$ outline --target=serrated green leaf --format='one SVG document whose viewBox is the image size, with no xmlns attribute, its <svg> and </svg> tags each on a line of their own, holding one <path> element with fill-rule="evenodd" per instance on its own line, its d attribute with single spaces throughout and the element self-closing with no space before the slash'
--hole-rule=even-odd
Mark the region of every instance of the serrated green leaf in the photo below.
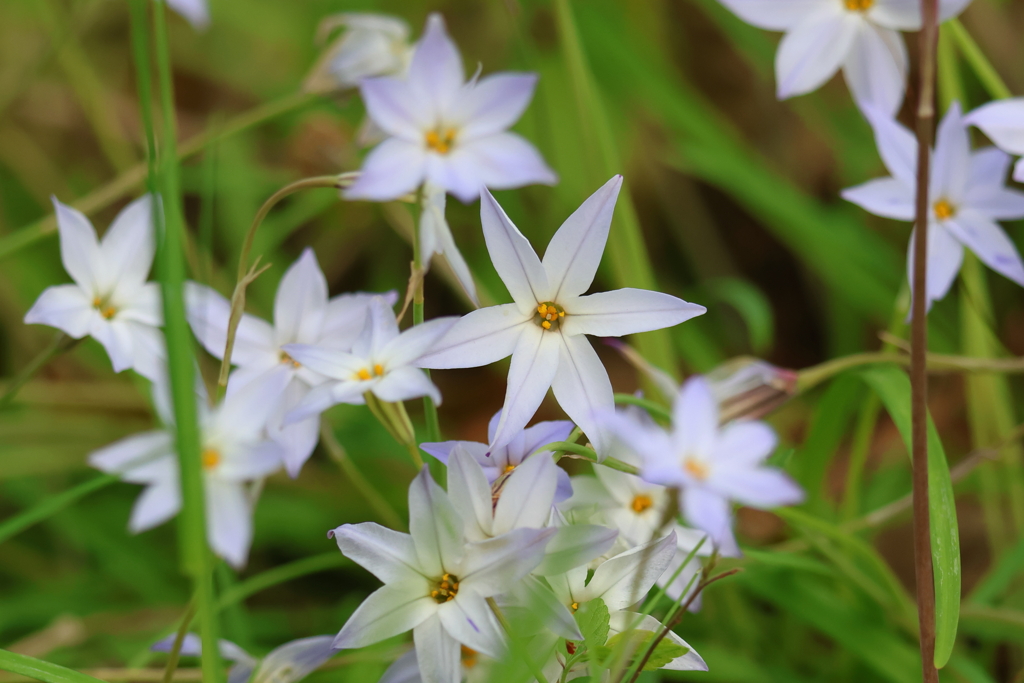
<svg viewBox="0 0 1024 683">
<path fill-rule="evenodd" d="M 584 642 L 589 652 L 595 652 L 599 648 L 605 645 L 608 639 L 609 632 L 610 612 L 602 599 L 596 598 L 580 605 L 579 609 L 575 612 L 575 618 L 584 638 Z"/>
</svg>

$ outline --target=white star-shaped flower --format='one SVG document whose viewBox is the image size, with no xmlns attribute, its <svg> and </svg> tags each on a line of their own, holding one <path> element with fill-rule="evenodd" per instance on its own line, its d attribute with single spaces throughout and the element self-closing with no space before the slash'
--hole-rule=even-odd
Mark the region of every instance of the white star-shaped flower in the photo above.
<svg viewBox="0 0 1024 683">
<path fill-rule="evenodd" d="M 991 102 L 972 111 L 964 119 L 965 123 L 976 126 L 1000 148 L 1013 155 L 1024 156 L 1024 98 L 1011 99 Z M 1016 163 L 1013 179 L 1024 184 L 1024 157 Z"/>
<path fill-rule="evenodd" d="M 359 178 L 344 194 L 349 199 L 392 200 L 416 190 L 426 179 L 467 203 L 477 197 L 482 186 L 503 189 L 538 183 L 552 184 L 557 179 L 531 144 L 507 129 L 520 117 L 532 97 L 537 77 L 532 74 L 500 73 L 466 82 L 459 50 L 448 36 L 441 15 L 431 14 L 424 35 L 417 44 L 405 77 L 383 77 L 363 79 L 360 86 L 369 116 L 389 137 L 371 152 L 364 164 Z"/>
<path fill-rule="evenodd" d="M 520 529 L 474 544 L 465 540 L 462 521 L 448 497 L 423 468 L 409 488 L 410 535 L 393 531 L 373 523 L 345 524 L 332 532 L 343 554 L 376 575 L 385 585 L 369 596 L 351 616 L 334 641 L 337 649 L 364 647 L 412 630 L 420 670 L 424 683 L 454 683 L 461 675 L 460 644 L 497 659 L 505 652 L 503 633 L 485 599 L 510 590 L 542 560 L 544 549 L 555 529 Z"/>
<path fill-rule="evenodd" d="M 870 105 L 894 115 L 902 103 L 906 87 L 908 60 L 906 47 L 900 31 L 919 31 L 921 26 L 920 3 L 916 0 L 722 0 L 723 4 L 748 23 L 767 30 L 786 32 L 777 52 L 775 66 L 778 98 L 783 99 L 816 90 L 841 69 L 855 99 L 861 106 Z M 940 20 L 946 20 L 960 13 L 971 0 L 940 0 Z"/>
<path fill-rule="evenodd" d="M 612 413 L 605 414 L 606 425 L 641 458 L 641 478 L 649 482 L 680 489 L 680 507 L 688 524 L 705 531 L 725 555 L 739 555 L 739 550 L 732 532 L 731 501 L 762 509 L 800 503 L 803 498 L 803 491 L 782 471 L 761 465 L 777 445 L 775 434 L 765 423 L 753 421 L 735 421 L 720 428 L 718 406 L 706 381 L 699 376 L 688 379 L 673 404 L 672 432 L 647 422 L 640 422 Z"/>
<path fill-rule="evenodd" d="M 227 393 L 235 392 L 267 372 L 281 372 L 290 377 L 267 424 L 269 434 L 286 449 L 285 464 L 290 476 L 295 477 L 318 443 L 320 423 L 318 413 L 285 426 L 283 417 L 298 405 L 314 387 L 326 381 L 327 377 L 304 366 L 288 354 L 283 347 L 293 343 L 320 345 L 348 352 L 365 327 L 370 303 L 375 294 L 363 293 L 345 294 L 329 299 L 327 282 L 311 249 L 307 248 L 282 277 L 274 301 L 274 326 L 252 315 L 244 314 L 237 329 L 231 362 L 238 367 L 231 373 Z M 189 321 L 193 332 L 210 354 L 219 359 L 223 357 L 231 306 L 229 301 L 211 288 L 191 282 L 185 286 Z M 395 302 L 397 294 L 393 292 L 383 295 L 386 301 Z"/>
<path fill-rule="evenodd" d="M 265 437 L 264 426 L 275 404 L 268 396 L 279 396 L 289 378 L 284 375 L 271 373 L 226 397 L 220 405 L 210 410 L 203 395 L 198 402 L 208 542 L 214 552 L 236 567 L 245 566 L 252 539 L 252 510 L 255 502 L 250 483 L 264 478 L 281 467 L 284 451 L 281 446 Z M 154 402 L 166 427 L 160 430 L 134 435 L 92 453 L 88 458 L 90 465 L 104 472 L 119 474 L 124 481 L 147 486 L 134 505 L 128 526 L 134 534 L 154 527 L 175 516 L 181 508 L 181 492 L 173 423 L 168 386 L 161 380 L 154 383 Z"/>
<path fill-rule="evenodd" d="M 991 147 L 972 153 L 967 129 L 958 103 L 953 103 L 939 126 L 931 166 L 929 197 L 927 304 L 944 297 L 960 269 L 964 247 L 971 249 L 986 265 L 1024 287 L 1024 264 L 1014 245 L 996 221 L 1024 217 L 1024 193 L 1004 187 L 1012 159 L 1000 150 Z M 880 155 L 892 176 L 874 180 L 843 191 L 842 197 L 877 215 L 907 221 L 915 220 L 915 200 L 917 143 L 914 134 L 881 112 L 867 110 L 867 114 L 873 126 Z M 908 255 L 908 273 L 913 273 L 913 233 Z"/>
<path fill-rule="evenodd" d="M 400 332 L 391 308 L 385 299 L 379 296 L 371 298 L 366 326 L 349 353 L 327 345 L 287 344 L 284 349 L 295 361 L 328 379 L 309 392 L 285 418 L 285 425 L 306 419 L 338 403 L 363 404 L 368 391 L 384 402 L 398 402 L 429 395 L 438 405 L 441 401 L 440 392 L 421 368 L 419 361 L 454 324 L 455 319 L 450 317 L 434 319 Z"/>
<path fill-rule="evenodd" d="M 159 328 L 163 324 L 159 283 L 146 282 L 155 254 L 152 198 L 146 195 L 129 204 L 115 219 L 101 241 L 97 239 L 95 230 L 85 215 L 53 198 L 59 233 L 62 263 L 75 284 L 58 285 L 46 289 L 25 316 L 25 323 L 47 325 L 61 330 L 75 339 L 91 336 L 102 344 L 108 353 L 115 372 L 130 368 L 152 381 L 159 376 L 165 355 L 163 336 Z"/>
<path fill-rule="evenodd" d="M 512 355 L 504 407 L 491 442 L 493 449 L 506 445 L 529 423 L 550 387 L 563 410 L 586 434 L 602 457 L 608 444 L 595 413 L 613 409 L 613 393 L 608 374 L 585 335 L 619 336 L 673 326 L 705 312 L 705 308 L 659 292 L 627 288 L 583 296 L 595 277 L 608 237 L 614 206 L 622 181 L 617 175 L 591 196 L 563 224 L 550 241 L 542 261 L 488 191 L 482 194 L 481 219 L 489 256 L 515 302 L 476 310 L 460 319 L 420 363 L 427 368 L 463 368 L 489 364 Z"/>
</svg>

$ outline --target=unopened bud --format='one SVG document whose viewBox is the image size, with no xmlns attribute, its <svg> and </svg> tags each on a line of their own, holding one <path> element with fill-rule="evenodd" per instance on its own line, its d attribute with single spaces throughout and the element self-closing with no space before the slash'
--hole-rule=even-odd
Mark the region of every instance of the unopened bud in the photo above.
<svg viewBox="0 0 1024 683">
<path fill-rule="evenodd" d="M 797 373 L 751 357 L 739 357 L 727 361 L 705 375 L 712 392 L 720 407 L 720 421 L 724 423 L 737 419 L 757 419 L 770 413 L 795 394 Z"/>
<path fill-rule="evenodd" d="M 325 18 L 318 29 L 318 38 L 321 42 L 335 29 L 343 26 L 344 30 L 332 43 L 314 66 L 303 85 L 303 91 L 310 93 L 324 93 L 356 87 L 362 79 L 375 76 L 397 75 L 405 72 L 412 54 L 412 46 L 409 42 L 409 26 L 398 18 L 372 13 L 343 13 Z"/>
</svg>

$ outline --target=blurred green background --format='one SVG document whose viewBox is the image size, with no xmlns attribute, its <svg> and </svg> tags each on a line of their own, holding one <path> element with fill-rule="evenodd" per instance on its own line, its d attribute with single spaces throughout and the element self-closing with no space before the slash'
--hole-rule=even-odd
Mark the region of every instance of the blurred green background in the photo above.
<svg viewBox="0 0 1024 683">
<path fill-rule="evenodd" d="M 170 23 L 180 134 L 191 276 L 230 294 L 242 238 L 261 202 L 292 179 L 358 169 L 362 152 L 355 140 L 364 109 L 353 91 L 305 97 L 299 87 L 323 50 L 313 41 L 320 20 L 339 11 L 374 10 L 403 17 L 417 36 L 429 11 L 441 11 L 470 71 L 529 70 L 541 73 L 537 96 L 516 129 L 536 144 L 562 180 L 558 185 L 498 193 L 498 199 L 533 244 L 543 246 L 568 214 L 615 171 L 625 174 L 634 213 L 622 201 L 597 287 L 621 286 L 639 276 L 615 249 L 616 234 L 639 224 L 658 288 L 708 306 L 709 314 L 672 330 L 657 360 L 674 359 L 673 373 L 704 372 L 737 355 L 755 355 L 784 367 L 804 368 L 841 355 L 879 348 L 878 332 L 899 321 L 908 225 L 873 217 L 839 199 L 839 189 L 884 174 L 871 134 L 839 77 L 815 94 L 780 104 L 774 97 L 773 58 L 778 36 L 744 25 L 714 0 L 577 0 L 571 4 L 585 61 L 578 61 L 555 5 L 545 0 L 350 3 L 337 0 L 212 0 L 212 26 L 199 34 L 176 15 Z M 798 396 L 770 418 L 784 441 L 776 457 L 809 491 L 803 517 L 740 510 L 740 536 L 751 550 L 739 577 L 716 585 L 678 631 L 707 659 L 711 672 L 670 679 L 742 682 L 877 681 L 908 683 L 919 679 L 912 606 L 913 566 L 908 514 L 853 534 L 848 524 L 908 494 L 911 475 L 904 445 L 893 423 L 871 403 L 866 384 L 850 374 Z M 125 3 L 115 0 L 2 0 L 0 9 L 0 378 L 15 376 L 51 339 L 54 331 L 20 322 L 43 288 L 66 281 L 53 232 L 49 196 L 80 204 L 101 231 L 128 200 L 142 192 L 145 164 Z M 176 624 L 189 595 L 180 571 L 173 523 L 133 538 L 125 527 L 138 487 L 118 483 L 0 544 L 0 645 L 83 670 L 146 664 L 146 646 Z M 218 567 L 219 591 L 280 566 L 322 569 L 254 593 L 222 612 L 224 635 L 258 653 L 293 638 L 335 632 L 376 582 L 366 571 L 341 563 L 327 529 L 376 517 L 338 466 L 321 447 L 294 482 L 281 473 L 269 480 L 256 512 L 256 536 L 249 566 L 240 574 Z M 94 476 L 84 464 L 89 451 L 154 424 L 144 381 L 112 374 L 101 346 L 90 340 L 48 365 L 0 415 L 0 520 Z M 943 680 L 1024 682 L 1024 528 L 1020 448 L 1010 446 L 957 485 L 965 602 L 955 654 Z M 252 251 L 274 265 L 249 288 L 249 311 L 268 317 L 279 276 L 307 244 L 314 247 L 334 294 L 354 290 L 403 290 L 408 277 L 410 214 L 401 206 L 342 202 L 334 191 L 316 190 L 291 197 L 265 220 Z M 933 351 L 1024 353 L 1024 298 L 1013 283 L 985 273 L 969 291 L 955 288 L 930 317 Z M 976 449 L 1000 444 L 1021 411 L 1018 384 L 988 375 L 971 386 L 959 375 L 934 377 L 931 408 L 952 466 Z M 361 408 L 337 407 L 327 414 L 353 462 L 405 516 L 405 488 L 415 472 L 407 456 Z M 445 436 L 481 439 L 504 393 L 504 366 L 434 373 L 446 400 L 439 411 Z M 975 0 L 962 19 L 1015 94 L 1024 90 L 1024 1 Z M 485 253 L 477 206 L 449 201 L 448 221 L 484 292 L 496 299 L 508 299 Z M 427 317 L 468 310 L 442 267 L 435 266 L 426 284 Z M 315 675 L 315 680 L 376 681 L 389 652 L 380 650 Z M 611 349 L 600 348 L 618 392 L 637 389 L 637 373 Z M 970 107 L 988 99 L 969 69 L 960 69 Z M 863 483 L 850 489 L 851 456 Z M 557 405 L 545 403 L 541 417 L 559 416 Z M 216 372 L 212 360 L 202 359 L 208 381 Z"/>
</svg>

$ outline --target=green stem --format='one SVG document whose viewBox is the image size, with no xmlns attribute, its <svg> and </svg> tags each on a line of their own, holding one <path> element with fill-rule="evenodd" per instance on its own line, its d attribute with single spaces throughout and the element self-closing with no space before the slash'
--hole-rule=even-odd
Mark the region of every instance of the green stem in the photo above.
<svg viewBox="0 0 1024 683">
<path fill-rule="evenodd" d="M 995 99 L 1007 99 L 1012 97 L 1012 93 L 996 70 L 958 18 L 954 18 L 945 23 L 967 62 L 991 97 Z"/>
<path fill-rule="evenodd" d="M 361 472 L 349 456 L 346 450 L 336 437 L 331 426 L 325 418 L 321 417 L 321 441 L 330 458 L 338 464 L 355 488 L 359 491 L 381 519 L 388 527 L 398 530 L 404 530 L 405 526 L 401 518 L 384 497 Z"/>
<path fill-rule="evenodd" d="M 0 399 L 0 409 L 6 408 L 25 384 L 40 370 L 52 360 L 58 356 L 74 347 L 80 340 L 74 339 L 61 332 L 55 335 L 50 345 L 39 354 L 9 383 Z"/>
<path fill-rule="evenodd" d="M 338 552 L 329 552 L 297 560 L 266 571 L 249 578 L 237 584 L 221 594 L 215 606 L 217 611 L 242 601 L 251 596 L 274 586 L 311 574 L 338 568 L 348 565 L 352 562 Z"/>
<path fill-rule="evenodd" d="M 213 582 L 212 562 L 207 542 L 204 485 L 201 465 L 200 438 L 195 389 L 193 340 L 187 322 L 184 298 L 184 228 L 178 172 L 176 120 L 170 57 L 166 25 L 166 8 L 164 0 L 157 0 L 153 14 L 153 31 L 162 118 L 164 128 L 159 170 L 163 212 L 156 211 L 162 242 L 159 251 L 170 385 L 176 426 L 176 443 L 180 470 L 182 510 L 179 516 L 179 537 L 183 569 L 193 580 L 202 644 L 202 665 L 204 681 L 218 683 L 223 677 L 218 646 L 218 629 Z M 149 78 L 147 62 L 138 65 L 139 78 Z M 151 103 L 144 101 L 141 107 L 146 108 Z"/>
<path fill-rule="evenodd" d="M 181 623 L 175 634 L 175 638 L 168 659 L 165 669 L 162 683 L 172 683 L 176 669 L 177 669 L 181 650 L 190 625 L 195 615 L 195 602 L 191 601 L 182 618 Z"/>
<path fill-rule="evenodd" d="M 528 651 L 523 649 L 520 642 L 506 617 L 493 597 L 487 597 L 486 601 L 502 628 L 508 637 L 512 650 L 522 659 L 535 678 L 538 683 L 549 683 L 540 668 L 533 660 Z"/>
<path fill-rule="evenodd" d="M 840 513 L 840 518 L 845 521 L 852 519 L 859 513 L 863 475 L 874 434 L 875 428 L 881 408 L 881 401 L 873 391 L 869 395 L 860 408 L 850 450 L 849 462 Z"/>
<path fill-rule="evenodd" d="M 639 475 L 639 469 L 613 457 L 607 457 L 599 462 L 596 452 L 591 448 L 575 443 L 560 441 L 547 444 L 535 450 L 535 453 L 546 452 L 554 452 L 556 461 L 566 452 L 603 466 L 634 475 Z"/>
<path fill-rule="evenodd" d="M 105 474 L 84 482 L 73 488 L 46 498 L 40 503 L 34 507 L 4 521 L 0 526 L 0 544 L 31 526 L 48 518 L 88 495 L 118 481 L 118 474 Z"/>
<path fill-rule="evenodd" d="M 15 653 L 0 649 L 0 670 L 9 671 L 32 679 L 49 683 L 104 683 L 100 679 L 54 664 L 25 655 Z"/>
<path fill-rule="evenodd" d="M 656 402 L 630 394 L 620 393 L 616 393 L 614 396 L 615 403 L 622 405 L 633 405 L 643 408 L 654 416 L 659 417 L 669 422 L 673 421 L 671 411 L 662 405 Z"/>
</svg>

